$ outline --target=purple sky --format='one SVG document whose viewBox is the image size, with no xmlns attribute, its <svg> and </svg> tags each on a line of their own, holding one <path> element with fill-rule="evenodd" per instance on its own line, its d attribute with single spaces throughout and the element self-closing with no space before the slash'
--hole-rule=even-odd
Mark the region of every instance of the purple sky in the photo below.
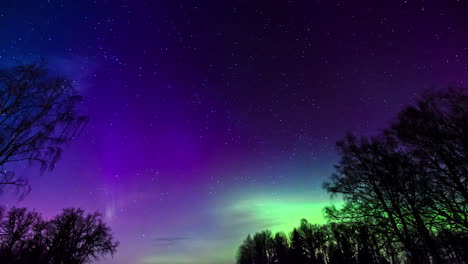
<svg viewBox="0 0 468 264">
<path fill-rule="evenodd" d="M 373 134 L 386 125 L 402 106 L 411 102 L 420 91 L 463 85 L 468 81 L 468 5 L 466 1 L 360 1 L 359 5 L 352 1 L 249 1 L 245 0 L 207 1 L 54 1 L 20 1 L 3 1 L 0 5 L 0 65 L 9 66 L 45 58 L 51 70 L 73 79 L 84 98 L 83 110 L 90 118 L 90 122 L 81 136 L 66 151 L 55 171 L 42 175 L 29 171 L 32 191 L 22 202 L 5 194 L 1 198 L 3 204 L 31 207 L 47 216 L 56 215 L 63 207 L 81 207 L 88 211 L 101 211 L 121 244 L 116 257 L 102 262 L 122 264 L 234 264 L 235 249 L 247 234 L 267 227 L 277 231 L 298 223 L 301 216 L 320 222 L 320 207 L 329 203 L 329 196 L 321 188 L 321 184 L 332 172 L 336 159 L 334 144 L 348 131 L 361 135 Z"/>
</svg>

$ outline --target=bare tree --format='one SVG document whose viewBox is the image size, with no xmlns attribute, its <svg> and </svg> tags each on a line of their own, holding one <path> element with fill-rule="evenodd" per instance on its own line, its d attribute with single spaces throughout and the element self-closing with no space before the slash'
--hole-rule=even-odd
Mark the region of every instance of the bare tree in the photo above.
<svg viewBox="0 0 468 264">
<path fill-rule="evenodd" d="M 288 252 L 289 248 L 288 239 L 285 234 L 281 233 L 276 233 L 274 237 L 273 244 L 274 242 L 274 259 L 273 263 L 282 264 L 287 264 L 289 263 Z"/>
<path fill-rule="evenodd" d="M 347 205 L 340 211 L 329 208 L 328 213 L 336 219 L 342 221 L 366 224 L 369 230 L 381 233 L 380 237 L 388 241 L 387 245 L 394 250 L 395 240 L 404 247 L 409 261 L 415 263 L 427 262 L 443 263 L 447 257 L 447 248 L 443 248 L 437 238 L 438 234 L 449 227 L 454 232 L 467 233 L 468 197 L 466 176 L 468 172 L 468 96 L 461 91 L 450 90 L 446 92 L 427 93 L 413 106 L 403 109 L 392 126 L 378 137 L 358 139 L 350 135 L 337 144 L 341 158 L 336 174 L 324 186 L 329 192 L 342 195 Z"/>
<path fill-rule="evenodd" d="M 19 256 L 18 252 L 22 252 L 27 245 L 27 241 L 32 238 L 32 227 L 39 219 L 39 215 L 34 212 L 27 212 L 26 208 L 13 208 L 8 211 L 5 218 L 0 222 L 1 252 L 0 256 L 7 262 L 12 262 L 16 261 Z"/>
<path fill-rule="evenodd" d="M 29 212 L 24 208 L 12 208 L 1 218 L 0 225 L 0 263 L 19 264 L 33 263 L 44 264 L 81 264 L 88 263 L 102 256 L 115 253 L 118 243 L 114 239 L 108 226 L 103 223 L 101 216 L 97 213 L 85 215 L 84 211 L 80 209 L 66 209 L 59 215 L 49 221 L 44 221 L 36 212 Z"/>
<path fill-rule="evenodd" d="M 433 213 L 439 217 L 435 220 L 442 225 L 450 224 L 450 228 L 468 233 L 468 148 L 468 94 L 462 89 L 450 89 L 446 91 L 426 93 L 417 101 L 415 106 L 408 107 L 401 111 L 397 119 L 387 133 L 395 135 L 406 148 L 414 162 L 421 168 L 420 172 L 426 181 L 419 183 L 424 185 L 425 197 L 431 197 L 428 201 Z"/>
<path fill-rule="evenodd" d="M 266 230 L 259 232 L 255 233 L 253 237 L 249 235 L 243 243 L 239 248 L 237 254 L 237 264 L 249 264 L 253 263 L 258 264 L 269 264 L 278 263 L 275 261 L 278 261 L 280 252 L 277 252 L 277 249 L 275 241 L 272 236 L 271 231 Z"/>
<path fill-rule="evenodd" d="M 301 225 L 292 231 L 288 253 L 288 263 L 300 264 L 323 263 L 443 263 L 464 264 L 468 263 L 468 184 L 467 178 L 468 173 L 468 94 L 463 90 L 452 90 L 426 93 L 412 106 L 404 108 L 389 128 L 375 137 L 358 137 L 349 135 L 337 143 L 340 159 L 335 172 L 324 185 L 325 189 L 333 195 L 338 195 L 344 199 L 343 208 L 326 207 L 325 211 L 330 223 L 322 226 L 308 224 L 307 220 L 302 220 Z M 250 260 L 242 263 L 253 264 L 258 262 Z"/>
<path fill-rule="evenodd" d="M 109 227 L 103 223 L 100 213 L 89 214 L 85 215 L 83 209 L 65 209 L 62 213 L 52 220 L 49 231 L 49 235 L 51 238 L 49 248 L 49 253 L 54 263 L 63 263 L 78 264 L 87 263 L 103 255 L 110 254 L 114 254 L 118 244 L 113 238 Z"/>
<path fill-rule="evenodd" d="M 81 100 L 74 87 L 72 82 L 62 77 L 53 77 L 46 71 L 44 62 L 18 66 L 10 69 L 0 70 L 0 185 L 13 185 L 19 187 L 27 187 L 26 178 L 17 177 L 7 165 L 13 162 L 35 162 L 39 164 L 41 171 L 53 169 L 61 154 L 62 146 L 73 138 L 88 118 L 77 114 L 77 105 Z"/>
<path fill-rule="evenodd" d="M 255 252 L 254 247 L 254 243 L 252 238 L 249 234 L 247 237 L 239 247 L 237 251 L 236 258 L 236 264 L 249 264 L 253 263 L 254 256 Z"/>
</svg>

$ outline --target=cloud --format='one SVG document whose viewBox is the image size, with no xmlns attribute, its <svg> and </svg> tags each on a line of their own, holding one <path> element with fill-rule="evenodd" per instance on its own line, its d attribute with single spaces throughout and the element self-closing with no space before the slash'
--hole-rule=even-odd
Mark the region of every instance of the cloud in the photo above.
<svg viewBox="0 0 468 264">
<path fill-rule="evenodd" d="M 173 236 L 170 236 L 166 237 L 158 237 L 153 239 L 153 247 L 154 245 L 156 251 L 165 251 L 176 248 L 183 247 L 183 243 L 187 242 L 191 239 L 190 238 L 184 237 Z"/>
<path fill-rule="evenodd" d="M 158 238 L 153 239 L 156 241 L 177 241 L 186 240 L 189 238 L 183 237 L 160 237 Z"/>
<path fill-rule="evenodd" d="M 158 245 L 162 245 L 160 244 L 167 245 L 172 245 L 180 242 L 189 240 L 189 238 L 185 237 L 159 237 L 152 240 Z"/>
</svg>

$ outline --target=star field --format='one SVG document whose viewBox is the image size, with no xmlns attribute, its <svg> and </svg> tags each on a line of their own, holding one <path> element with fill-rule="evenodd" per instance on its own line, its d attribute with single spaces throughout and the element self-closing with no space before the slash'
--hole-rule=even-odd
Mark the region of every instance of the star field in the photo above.
<svg viewBox="0 0 468 264">
<path fill-rule="evenodd" d="M 84 97 L 82 111 L 90 116 L 90 122 L 79 138 L 70 145 L 54 171 L 43 175 L 28 169 L 32 191 L 22 202 L 5 194 L 1 199 L 7 204 L 34 208 L 46 216 L 54 215 L 65 207 L 81 207 L 88 211 L 100 210 L 121 243 L 116 256 L 101 263 L 214 264 L 234 263 L 235 250 L 247 234 L 266 228 L 276 231 L 290 230 L 303 216 L 313 222 L 322 222 L 321 208 L 330 203 L 329 195 L 321 189 L 322 182 L 332 173 L 336 157 L 334 145 L 348 131 L 361 135 L 371 135 L 386 125 L 403 105 L 407 105 L 423 90 L 467 85 L 468 77 L 468 2 L 460 0 L 436 1 L 325 1 L 316 0 L 254 1 L 236 0 L 216 1 L 106 1 L 19 1 L 0 2 L 0 62 L 3 67 L 45 59 L 51 70 L 69 77 Z"/>
</svg>

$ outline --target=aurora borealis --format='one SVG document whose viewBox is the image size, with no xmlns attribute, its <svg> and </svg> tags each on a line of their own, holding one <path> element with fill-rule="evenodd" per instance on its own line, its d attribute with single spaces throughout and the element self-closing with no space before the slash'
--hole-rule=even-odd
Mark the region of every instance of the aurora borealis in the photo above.
<svg viewBox="0 0 468 264">
<path fill-rule="evenodd" d="M 45 59 L 50 70 L 69 76 L 85 99 L 81 110 L 91 118 L 85 130 L 67 149 L 54 171 L 40 175 L 34 170 L 27 170 L 33 191 L 21 202 L 5 193 L 1 198 L 3 204 L 34 208 L 46 216 L 54 215 L 65 207 L 80 207 L 88 211 L 101 211 L 121 244 L 113 259 L 105 259 L 101 263 L 136 264 L 234 264 L 235 249 L 247 234 L 267 228 L 273 231 L 289 230 L 303 218 L 316 222 L 324 221 L 320 209 L 332 202 L 320 186 L 332 172 L 336 159 L 334 144 L 349 131 L 361 135 L 373 134 L 386 125 L 403 105 L 411 103 L 415 95 L 427 89 L 466 85 L 468 78 L 468 3 L 462 0 L 434 1 L 307 1 L 248 1 L 244 0 L 200 1 L 49 0 L 13 1 L 8 0 L 0 2 L 0 62 L 3 67 Z"/>
</svg>

